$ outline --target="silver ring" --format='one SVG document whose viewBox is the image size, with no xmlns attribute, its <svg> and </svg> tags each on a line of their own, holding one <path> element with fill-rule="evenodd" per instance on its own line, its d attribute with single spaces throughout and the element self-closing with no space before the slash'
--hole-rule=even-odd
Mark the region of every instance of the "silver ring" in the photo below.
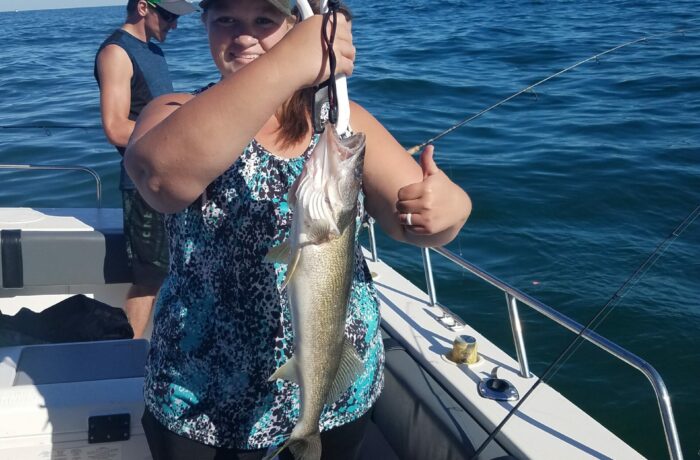
<svg viewBox="0 0 700 460">
<path fill-rule="evenodd" d="M 406 216 L 406 225 L 411 226 L 412 226 L 412 213 L 407 213 Z"/>
</svg>

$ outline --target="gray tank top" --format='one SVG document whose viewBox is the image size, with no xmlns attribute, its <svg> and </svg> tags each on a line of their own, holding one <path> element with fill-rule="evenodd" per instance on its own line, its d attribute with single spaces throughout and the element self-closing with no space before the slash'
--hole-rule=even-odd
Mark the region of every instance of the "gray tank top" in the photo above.
<svg viewBox="0 0 700 460">
<path fill-rule="evenodd" d="M 130 58 L 133 68 L 133 75 L 131 81 L 131 95 L 129 119 L 136 120 L 138 116 L 146 105 L 154 98 L 174 91 L 166 61 L 162 49 L 153 43 L 142 41 L 122 29 L 117 29 L 103 42 L 97 52 L 95 60 L 94 76 L 99 86 L 100 82 L 96 64 L 97 57 L 104 47 L 113 44 L 117 45 L 124 49 Z M 126 173 L 122 160 L 121 167 L 120 190 L 126 190 L 136 189 L 134 185 Z M 123 158 L 125 149 L 121 147 L 115 147 Z"/>
</svg>

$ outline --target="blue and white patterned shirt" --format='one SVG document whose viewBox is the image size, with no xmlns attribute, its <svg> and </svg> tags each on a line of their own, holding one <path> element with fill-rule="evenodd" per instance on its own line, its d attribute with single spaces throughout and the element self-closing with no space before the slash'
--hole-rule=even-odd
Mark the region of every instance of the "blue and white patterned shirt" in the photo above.
<svg viewBox="0 0 700 460">
<path fill-rule="evenodd" d="M 300 173 L 318 139 L 315 135 L 302 157 L 288 159 L 274 156 L 254 139 L 234 164 L 211 184 L 203 197 L 179 213 L 166 216 L 171 258 L 169 275 L 162 286 L 157 300 L 153 332 L 145 382 L 145 399 L 148 410 L 171 431 L 208 445 L 241 449 L 258 449 L 282 443 L 290 433 L 299 415 L 299 390 L 295 383 L 280 380 L 268 382 L 269 376 L 292 356 L 293 331 L 286 291 L 281 289 L 287 265 L 263 262 L 269 249 L 288 238 L 293 213 L 287 203 L 287 192 Z M 373 405 L 382 390 L 384 357 L 379 324 L 380 320 L 376 292 L 358 242 L 356 244 L 356 260 L 345 333 L 364 362 L 364 371 L 338 401 L 325 407 L 320 420 L 321 430 L 327 430 L 357 419 Z M 361 198 L 357 220 L 363 213 Z"/>
</svg>

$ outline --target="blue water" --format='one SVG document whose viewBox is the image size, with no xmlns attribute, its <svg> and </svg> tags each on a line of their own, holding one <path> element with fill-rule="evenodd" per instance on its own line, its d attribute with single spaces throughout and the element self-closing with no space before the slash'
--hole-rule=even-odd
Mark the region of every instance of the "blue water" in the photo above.
<svg viewBox="0 0 700 460">
<path fill-rule="evenodd" d="M 577 68 L 494 110 L 436 142 L 438 164 L 471 195 L 475 207 L 467 226 L 450 248 L 491 273 L 585 324 L 646 258 L 700 202 L 700 21 L 697 1 L 531 1 L 469 2 L 465 0 L 385 2 L 350 0 L 356 15 L 354 30 L 358 54 L 355 74 L 349 79 L 350 94 L 379 118 L 407 148 L 427 139 L 460 120 L 557 71 L 610 47 L 650 34 L 662 34 L 686 27 L 690 31 L 634 45 Z M 99 128 L 99 98 L 92 74 L 94 51 L 105 36 L 123 20 L 123 7 L 0 13 L 0 125 L 80 125 L 81 129 L 0 129 L 0 163 L 79 164 L 94 167 L 104 180 L 104 205 L 119 206 L 117 154 L 106 142 Z M 645 359 L 660 371 L 669 389 L 686 459 L 695 457 L 700 447 L 700 306 L 700 220 L 686 228 L 597 330 Z M 583 346 L 552 379 L 554 386 L 649 458 L 666 457 L 659 414 L 646 378 L 588 344 Z M 514 353 L 503 295 L 437 259 L 438 299 L 509 352 Z M 0 172 L 0 205 L 55 206 L 92 206 L 95 190 L 88 175 L 69 172 Z M 183 18 L 164 46 L 177 90 L 187 91 L 216 79 L 201 25 L 195 15 Z M 540 374 L 573 337 L 534 313 L 524 309 L 525 334 L 532 371 Z M 418 249 L 398 246 L 380 235 L 380 256 L 418 284 L 424 283 Z"/>
</svg>

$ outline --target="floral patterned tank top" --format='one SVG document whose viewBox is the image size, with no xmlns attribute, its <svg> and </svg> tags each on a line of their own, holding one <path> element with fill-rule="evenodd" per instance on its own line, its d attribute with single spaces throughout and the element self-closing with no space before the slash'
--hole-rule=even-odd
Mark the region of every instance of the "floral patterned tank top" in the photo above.
<svg viewBox="0 0 700 460">
<path fill-rule="evenodd" d="M 162 424 L 175 433 L 208 445 L 249 450 L 281 444 L 290 433 L 299 415 L 299 389 L 295 383 L 279 380 L 268 382 L 269 376 L 292 356 L 293 331 L 286 291 L 281 289 L 287 265 L 267 263 L 263 260 L 269 249 L 285 240 L 289 233 L 292 215 L 287 199 L 287 191 L 299 175 L 319 136 L 315 136 L 302 156 L 290 159 L 275 157 L 254 139 L 234 164 L 208 187 L 205 195 L 183 211 L 165 216 L 171 257 L 169 273 L 157 298 L 153 332 L 145 381 L 145 400 L 147 408 Z M 321 430 L 327 430 L 354 420 L 364 414 L 374 403 L 382 390 L 384 361 L 377 296 L 356 236 L 356 259 L 345 333 L 364 362 L 364 371 L 338 401 L 325 407 L 320 420 Z M 363 213 L 361 196 L 357 222 Z"/>
</svg>

